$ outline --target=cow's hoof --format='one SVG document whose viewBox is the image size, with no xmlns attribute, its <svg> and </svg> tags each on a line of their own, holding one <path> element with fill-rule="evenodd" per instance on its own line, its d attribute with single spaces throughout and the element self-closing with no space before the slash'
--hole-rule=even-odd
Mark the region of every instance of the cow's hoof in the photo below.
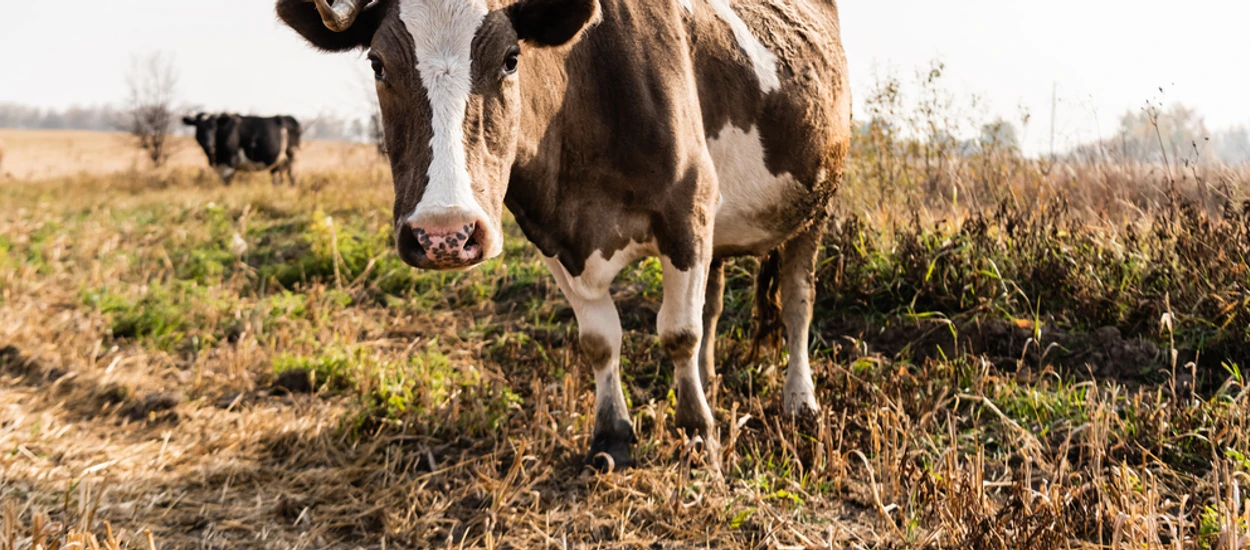
<svg viewBox="0 0 1250 550">
<path fill-rule="evenodd" d="M 798 388 L 786 388 L 784 392 L 784 411 L 787 416 L 800 416 L 815 415 L 820 412 L 820 407 L 814 392 L 811 388 L 803 387 Z"/>
<path fill-rule="evenodd" d="M 622 471 L 633 466 L 634 462 L 631 453 L 631 444 L 626 441 L 614 441 L 594 442 L 587 457 L 587 463 L 596 470 L 602 472 Z"/>
<path fill-rule="evenodd" d="M 809 394 L 805 396 L 786 397 L 784 405 L 785 413 L 789 416 L 814 416 L 818 414 L 820 410 L 820 406 L 813 395 Z"/>
<path fill-rule="evenodd" d="M 704 438 L 700 435 L 687 440 L 685 446 L 678 449 L 679 459 L 696 468 L 702 467 L 714 473 L 720 473 L 720 443 L 714 438 Z"/>
<path fill-rule="evenodd" d="M 636 440 L 631 427 L 627 421 L 622 420 L 611 430 L 607 430 L 594 436 L 586 461 L 593 468 L 601 472 L 621 471 L 629 468 L 634 465 L 631 449 Z"/>
</svg>

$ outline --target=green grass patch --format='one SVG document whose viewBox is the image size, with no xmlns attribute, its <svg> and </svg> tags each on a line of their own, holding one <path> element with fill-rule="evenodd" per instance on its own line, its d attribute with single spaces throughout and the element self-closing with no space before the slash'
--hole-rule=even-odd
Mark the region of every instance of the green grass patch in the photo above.
<svg viewBox="0 0 1250 550">
<path fill-rule="evenodd" d="M 374 354 L 361 347 L 328 346 L 316 355 L 282 354 L 273 361 L 275 375 L 293 371 L 309 373 L 318 391 L 354 394 L 360 407 L 354 427 L 381 424 L 402 430 L 414 429 L 431 433 L 455 432 L 476 435 L 488 434 L 501 427 L 521 404 L 521 397 L 506 385 L 484 376 L 478 366 L 456 364 L 440 351 L 438 341 L 432 341 L 406 361 L 399 361 Z"/>
</svg>

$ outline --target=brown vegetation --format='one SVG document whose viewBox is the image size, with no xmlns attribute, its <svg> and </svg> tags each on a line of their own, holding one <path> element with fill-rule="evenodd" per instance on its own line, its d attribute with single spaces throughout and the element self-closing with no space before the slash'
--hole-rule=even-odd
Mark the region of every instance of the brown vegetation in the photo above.
<svg viewBox="0 0 1250 550">
<path fill-rule="evenodd" d="M 713 398 L 722 434 L 723 478 L 688 462 L 685 443 L 672 425 L 671 371 L 652 336 L 659 294 L 659 263 L 644 261 L 623 274 L 616 294 L 626 329 L 623 368 L 638 437 L 638 469 L 597 475 L 581 465 L 592 420 L 593 379 L 578 360 L 572 315 L 534 252 L 511 225 L 504 257 L 466 273 L 416 273 L 395 259 L 389 239 L 389 179 L 383 168 L 314 173 L 298 191 L 256 180 L 226 189 L 189 169 L 6 182 L 0 205 L 0 500 L 9 508 L 0 546 L 33 547 L 42 532 L 49 544 L 111 536 L 131 547 L 148 545 L 145 528 L 165 547 L 810 548 L 1246 548 L 1250 516 L 1240 485 L 1250 476 L 1250 400 L 1241 370 L 1250 347 L 1250 184 L 1244 169 L 1040 162 L 994 144 L 955 152 L 898 135 L 883 139 L 861 134 L 820 268 L 822 291 L 812 345 L 822 414 L 799 422 L 779 412 L 784 354 L 749 360 L 750 259 L 732 263 L 719 345 L 720 377 Z"/>
</svg>

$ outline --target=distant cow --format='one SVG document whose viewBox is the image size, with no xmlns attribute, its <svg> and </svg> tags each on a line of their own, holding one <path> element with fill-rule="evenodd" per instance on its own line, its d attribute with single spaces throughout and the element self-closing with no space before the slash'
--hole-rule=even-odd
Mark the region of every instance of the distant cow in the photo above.
<svg viewBox="0 0 1250 550">
<path fill-rule="evenodd" d="M 300 143 L 300 124 L 291 116 L 259 117 L 224 114 L 199 113 L 193 117 L 183 117 L 183 123 L 196 128 L 196 140 L 207 156 L 209 163 L 228 185 L 237 172 L 269 171 L 275 184 L 281 182 L 281 177 L 284 173 L 291 184 L 295 183 L 292 168 Z"/>
<path fill-rule="evenodd" d="M 850 92 L 835 0 L 277 0 L 278 16 L 313 45 L 328 52 L 366 48 L 373 69 L 393 175 L 395 241 L 402 260 L 421 269 L 464 269 L 503 252 L 502 212 L 505 204 L 528 239 L 538 247 L 577 317 L 581 350 L 595 371 L 596 409 L 589 459 L 598 467 L 630 465 L 634 432 L 619 374 L 622 327 L 609 287 L 620 270 L 639 257 L 659 256 L 663 272 L 663 300 L 657 318 L 660 346 L 675 363 L 676 424 L 714 451 L 718 440 L 704 386 L 714 382 L 714 341 L 724 290 L 723 258 L 745 255 L 769 256 L 760 275 L 757 305 L 784 323 L 790 353 L 783 397 L 786 413 L 806 413 L 819 409 L 807 350 L 815 297 L 814 272 L 828 214 L 850 145 Z M 772 290 L 780 288 L 778 313 Z"/>
</svg>

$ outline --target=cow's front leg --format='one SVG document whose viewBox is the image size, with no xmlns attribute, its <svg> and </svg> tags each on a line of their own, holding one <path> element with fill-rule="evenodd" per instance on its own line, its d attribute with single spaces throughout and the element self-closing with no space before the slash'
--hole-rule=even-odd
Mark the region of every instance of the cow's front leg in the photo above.
<svg viewBox="0 0 1250 550">
<path fill-rule="evenodd" d="M 228 165 L 215 165 L 214 168 L 225 185 L 230 185 L 235 174 L 236 170 Z"/>
<path fill-rule="evenodd" d="M 620 381 L 619 364 L 622 330 L 617 310 L 611 298 L 609 286 L 614 274 L 585 274 L 575 282 L 556 258 L 545 258 L 550 271 L 573 309 L 578 322 L 581 351 L 595 373 L 596 408 L 593 438 L 586 461 L 599 470 L 627 468 L 633 464 L 631 449 L 636 440 Z"/>
<path fill-rule="evenodd" d="M 680 269 L 668 257 L 662 256 L 664 296 L 658 318 L 661 345 L 674 362 L 677 393 L 676 424 L 692 438 L 701 437 L 710 463 L 714 468 L 718 466 L 719 448 L 712 415 L 703 387 L 699 370 L 698 353 L 703 333 L 702 319 L 710 264 L 709 258 L 685 269 Z"/>
</svg>

